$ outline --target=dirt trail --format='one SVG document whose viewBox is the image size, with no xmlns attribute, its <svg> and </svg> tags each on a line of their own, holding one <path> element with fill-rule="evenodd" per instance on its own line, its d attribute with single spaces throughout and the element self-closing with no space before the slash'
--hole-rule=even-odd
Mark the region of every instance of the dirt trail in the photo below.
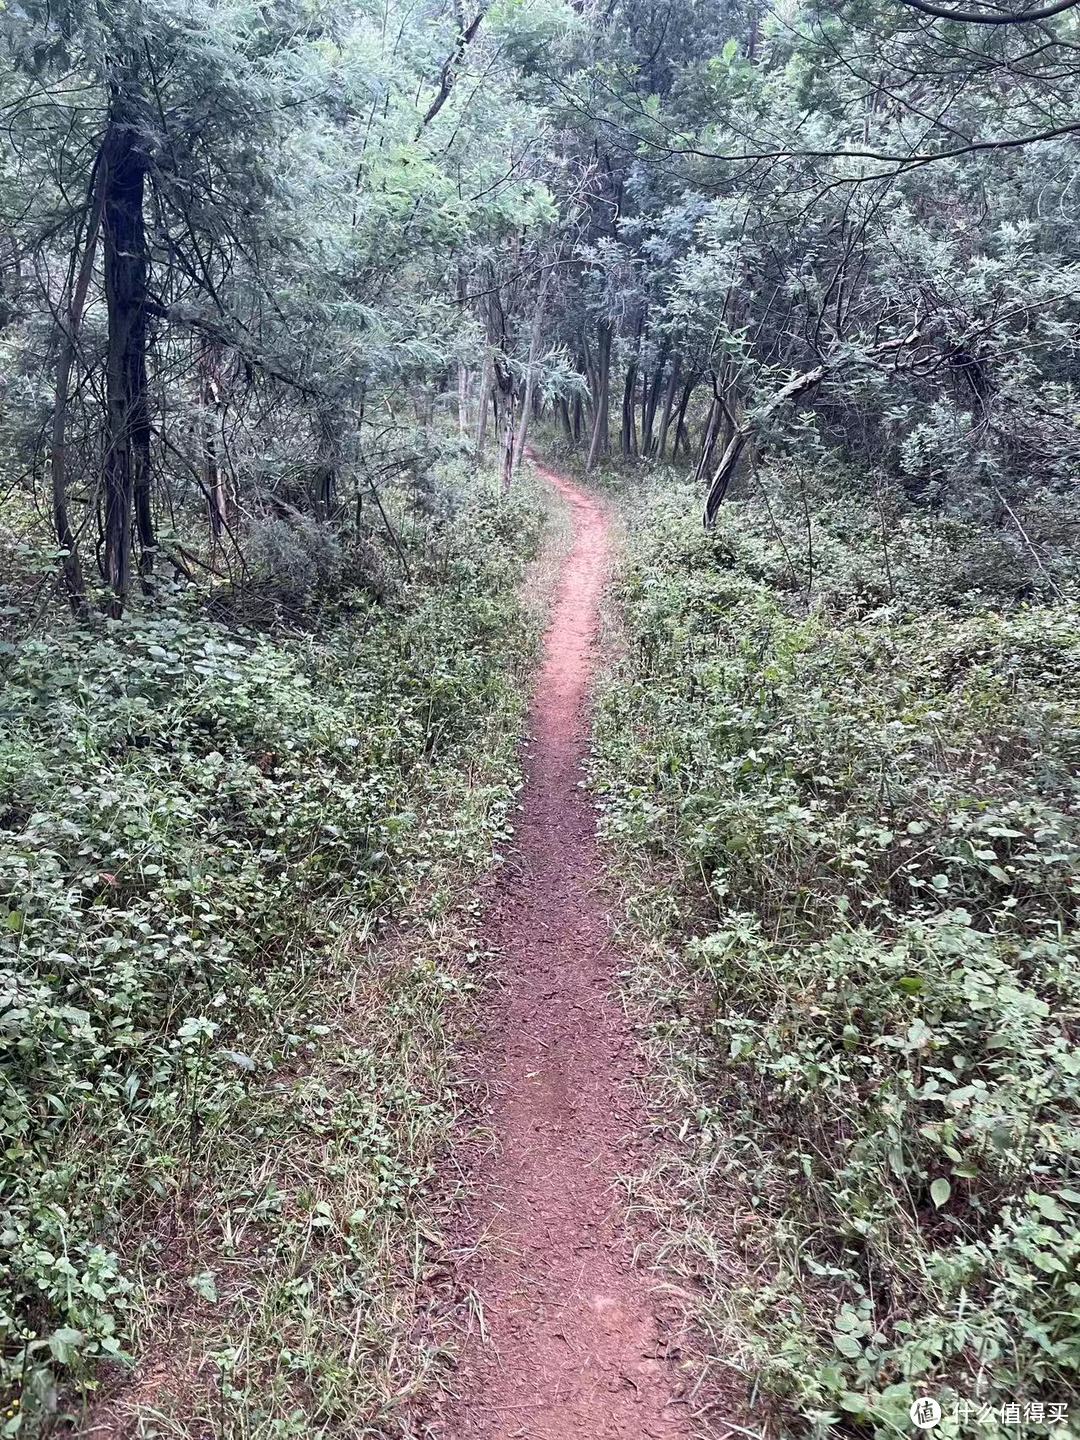
<svg viewBox="0 0 1080 1440">
<path fill-rule="evenodd" d="M 588 739 L 588 707 L 599 599 L 609 564 L 609 525 L 601 507 L 563 478 L 540 471 L 572 508 L 574 539 L 562 571 L 531 713 L 531 746 L 515 853 L 488 919 L 487 932 L 505 967 L 504 1012 L 486 1039 L 483 1059 L 490 1085 L 496 1151 L 480 1168 L 481 1201 L 487 1216 L 486 1238 L 462 1277 L 477 1293 L 482 1311 L 466 1351 L 460 1400 L 445 1419 L 447 1440 L 676 1440 L 688 1431 L 673 1400 L 675 1376 L 660 1348 L 646 1281 L 633 1270 L 613 1180 L 634 1164 L 627 1138 L 641 1133 L 643 1121 L 629 1081 L 638 1057 L 614 989 L 618 961 L 610 946 L 591 802 L 579 786 Z"/>
</svg>

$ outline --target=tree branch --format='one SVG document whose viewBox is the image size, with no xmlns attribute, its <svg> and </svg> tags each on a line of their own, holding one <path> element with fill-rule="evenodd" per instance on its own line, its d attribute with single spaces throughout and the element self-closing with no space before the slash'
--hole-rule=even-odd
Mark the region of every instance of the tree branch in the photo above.
<svg viewBox="0 0 1080 1440">
<path fill-rule="evenodd" d="M 1080 0 L 1059 0 L 1042 8 L 1025 12 L 978 12 L 953 10 L 933 4 L 928 0 L 899 0 L 902 4 L 934 17 L 965 23 L 994 25 L 1030 23 L 1046 19 L 1075 7 Z"/>
</svg>

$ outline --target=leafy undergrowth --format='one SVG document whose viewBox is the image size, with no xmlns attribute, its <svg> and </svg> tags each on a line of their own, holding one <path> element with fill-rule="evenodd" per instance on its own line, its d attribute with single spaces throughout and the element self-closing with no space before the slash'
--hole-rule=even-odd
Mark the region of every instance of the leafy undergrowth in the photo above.
<svg viewBox="0 0 1080 1440">
<path fill-rule="evenodd" d="M 615 599 L 624 643 L 600 702 L 594 763 L 607 837 L 627 883 L 640 963 L 634 981 L 650 1004 L 678 1140 L 641 1198 L 664 1213 L 666 1259 L 701 1286 L 700 1318 L 716 1372 L 744 1371 L 753 1421 L 782 1432 L 908 1433 L 912 1397 L 935 1395 L 946 1413 L 938 1434 L 968 1428 L 1065 1432 L 1080 1370 L 1080 1171 L 1078 1143 L 1080 976 L 1077 966 L 1080 611 L 1072 601 L 1021 603 L 1023 555 L 992 536 L 914 516 L 890 530 L 889 573 L 867 519 L 839 506 L 812 519 L 813 579 L 800 526 L 745 502 L 726 507 L 715 535 L 702 533 L 694 496 L 685 486 L 636 500 Z"/>
<path fill-rule="evenodd" d="M 0 1033 L 3 1043 L 0 1318 L 6 1403 L 0 1434 L 31 1434 L 88 1405 L 104 1432 L 260 1437 L 401 1434 L 405 1407 L 438 1356 L 438 1338 L 414 1333 L 415 1297 L 431 1236 L 423 1194 L 453 1115 L 447 1026 L 469 983 L 468 968 L 449 959 L 463 929 L 462 894 L 506 831 L 517 783 L 516 748 L 532 628 L 519 600 L 520 577 L 539 530 L 534 504 L 493 500 L 477 490 L 456 514 L 414 541 L 413 579 L 377 603 L 355 593 L 330 628 L 304 637 L 261 634 L 212 622 L 192 610 L 145 614 L 24 642 L 8 660 L 0 722 L 0 872 L 7 903 L 0 960 Z M 139 1358 L 137 1383 L 121 1383 L 130 1355 Z"/>
</svg>

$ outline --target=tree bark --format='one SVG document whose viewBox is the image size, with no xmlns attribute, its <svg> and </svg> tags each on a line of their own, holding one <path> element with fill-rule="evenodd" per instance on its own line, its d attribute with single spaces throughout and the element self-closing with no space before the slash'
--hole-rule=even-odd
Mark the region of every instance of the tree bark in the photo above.
<svg viewBox="0 0 1080 1440">
<path fill-rule="evenodd" d="M 458 368 L 458 427 L 460 436 L 464 439 L 468 433 L 470 373 L 468 368 L 462 361 Z"/>
<path fill-rule="evenodd" d="M 711 481 L 703 519 L 706 528 L 711 527 L 742 455 L 760 425 L 789 403 L 814 390 L 828 376 L 853 363 L 872 364 L 895 355 L 898 351 L 916 344 L 923 338 L 917 321 L 908 333 L 877 343 L 861 356 L 845 353 L 838 347 L 816 366 L 791 378 L 756 412 L 744 412 L 736 422 L 726 406 L 727 415 L 734 421 L 726 447 Z M 717 401 L 723 403 L 717 390 Z"/>
<path fill-rule="evenodd" d="M 688 449 L 688 441 L 686 435 L 686 418 L 688 407 L 699 377 L 693 374 L 684 387 L 679 409 L 672 449 L 671 460 L 676 461 L 682 443 Z"/>
<path fill-rule="evenodd" d="M 621 448 L 624 458 L 630 458 L 637 455 L 637 435 L 634 402 L 638 360 L 635 352 L 628 365 L 624 383 L 622 405 Z"/>
<path fill-rule="evenodd" d="M 106 368 L 107 432 L 104 465 L 105 511 L 104 576 L 113 593 L 112 612 L 121 613 L 131 588 L 132 510 L 139 549 L 138 572 L 146 583 L 152 573 L 155 544 L 150 491 L 150 433 L 146 358 L 147 342 L 147 253 L 143 210 L 146 164 L 134 125 L 122 105 L 115 102 L 104 146 L 106 180 L 103 210 L 105 284 L 108 316 L 108 338 Z"/>
<path fill-rule="evenodd" d="M 58 546 L 64 553 L 61 560 L 61 571 L 67 596 L 74 612 L 81 615 L 86 609 L 85 580 L 78 552 L 77 540 L 71 524 L 67 493 L 66 425 L 71 374 L 76 357 L 83 312 L 93 270 L 101 224 L 107 180 L 105 156 L 100 152 L 93 168 L 82 254 L 77 270 L 69 275 L 69 301 L 55 383 L 55 394 L 50 437 L 50 476 L 54 527 Z"/>
<path fill-rule="evenodd" d="M 661 346 L 654 375 L 651 384 L 643 389 L 643 411 L 641 445 L 642 458 L 650 457 L 655 451 L 653 432 L 655 417 L 662 385 L 664 370 L 671 343 L 665 339 Z"/>
<path fill-rule="evenodd" d="M 602 322 L 598 335 L 598 357 L 595 390 L 595 408 L 593 430 L 586 465 L 586 470 L 592 470 L 601 454 L 606 455 L 609 451 L 609 417 L 610 357 L 612 338 L 610 326 Z"/>
<path fill-rule="evenodd" d="M 491 398 L 493 369 L 491 355 L 487 353 L 484 360 L 480 380 L 480 392 L 478 398 L 478 408 L 475 439 L 476 458 L 482 460 L 485 450 L 488 420 Z"/>
<path fill-rule="evenodd" d="M 681 369 L 681 357 L 677 355 L 673 361 L 666 390 L 659 431 L 655 449 L 656 456 L 662 461 L 665 454 L 670 423 L 672 417 Z"/>
<path fill-rule="evenodd" d="M 530 418 L 534 408 L 535 386 L 537 359 L 541 341 L 547 289 L 550 275 L 548 270 L 544 275 L 540 285 L 530 331 L 528 363 L 523 399 L 516 433 L 513 439 L 511 474 L 516 473 L 520 465 L 526 442 Z"/>
<path fill-rule="evenodd" d="M 217 432 L 221 403 L 220 363 L 221 353 L 220 343 L 210 337 L 203 336 L 198 339 L 198 365 L 200 378 L 203 478 L 208 507 L 212 544 L 217 546 L 228 527 L 227 497 L 217 448 Z"/>
<path fill-rule="evenodd" d="M 418 138 L 423 131 L 438 115 L 451 93 L 468 46 L 472 42 L 487 11 L 486 4 L 478 12 L 471 22 L 466 22 L 460 8 L 456 17 L 459 29 L 452 48 L 440 70 L 437 92 L 418 127 L 414 138 Z"/>
<path fill-rule="evenodd" d="M 495 353 L 493 362 L 494 378 L 493 392 L 495 401 L 497 425 L 501 426 L 499 467 L 501 488 L 504 492 L 509 489 L 513 472 L 515 421 L 515 389 L 512 371 L 505 353 L 500 350 Z"/>
<path fill-rule="evenodd" d="M 627 369 L 623 388 L 621 430 L 621 449 L 623 457 L 628 459 L 637 455 L 638 449 L 634 402 L 636 390 L 636 382 L 640 361 L 643 321 L 643 316 L 639 313 L 635 330 L 634 348 Z"/>
<path fill-rule="evenodd" d="M 710 465 L 716 442 L 722 411 L 720 399 L 716 387 L 716 378 L 714 374 L 713 379 L 714 397 L 708 416 L 701 450 L 695 470 L 695 484 L 701 483 Z"/>
</svg>

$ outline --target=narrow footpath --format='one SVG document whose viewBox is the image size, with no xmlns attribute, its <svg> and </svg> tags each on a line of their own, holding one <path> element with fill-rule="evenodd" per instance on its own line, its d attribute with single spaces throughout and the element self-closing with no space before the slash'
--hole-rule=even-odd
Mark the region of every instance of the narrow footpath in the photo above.
<svg viewBox="0 0 1080 1440">
<path fill-rule="evenodd" d="M 481 1165 L 479 1198 L 486 1228 L 462 1278 L 478 1298 L 460 1378 L 460 1397 L 444 1420 L 446 1440 L 673 1440 L 689 1433 L 675 1400 L 675 1368 L 661 1350 L 646 1278 L 634 1270 L 615 1180 L 634 1165 L 631 1147 L 645 1125 L 630 1079 L 638 1056 L 617 995 L 618 958 L 611 947 L 590 799 L 581 786 L 600 595 L 609 567 L 609 525 L 602 507 L 563 478 L 542 469 L 542 477 L 564 497 L 573 515 L 573 543 L 562 569 L 531 713 L 531 743 L 515 850 L 487 920 L 486 938 L 500 956 L 506 990 L 500 1017 L 486 1037 L 482 1059 L 490 1089 L 495 1149 Z"/>
</svg>

